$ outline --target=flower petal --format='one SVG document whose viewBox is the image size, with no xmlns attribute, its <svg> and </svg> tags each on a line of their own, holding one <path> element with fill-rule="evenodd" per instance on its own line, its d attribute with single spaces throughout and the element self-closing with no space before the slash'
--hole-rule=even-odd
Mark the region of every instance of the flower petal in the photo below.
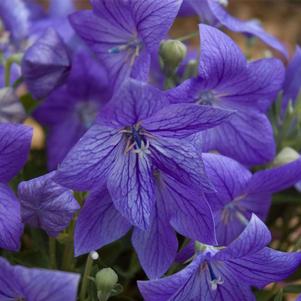
<svg viewBox="0 0 301 301">
<path fill-rule="evenodd" d="M 87 132 L 71 150 L 68 154 L 65 159 L 59 167 L 54 180 L 64 186 L 72 189 L 85 191 L 90 189 L 95 186 L 102 187 L 108 173 L 111 168 L 116 156 L 117 148 L 121 146 L 122 136 L 117 129 L 111 128 L 95 124 Z"/>
<path fill-rule="evenodd" d="M 266 115 L 249 110 L 242 110 L 236 112 L 229 121 L 220 125 L 220 126 L 202 133 L 203 141 L 204 151 L 215 150 L 219 151 L 222 154 L 235 159 L 241 163 L 249 166 L 263 164 L 272 160 L 275 155 L 275 144 L 272 127 Z"/>
<path fill-rule="evenodd" d="M 301 156 L 300 158 L 290 163 L 278 167 L 260 171 L 254 174 L 249 183 L 248 190 L 248 194 L 256 194 L 261 193 L 266 194 L 270 194 L 284 190 L 292 186 L 301 180 Z"/>
<path fill-rule="evenodd" d="M 173 104 L 166 106 L 155 114 L 147 119 L 143 120 L 142 125 L 144 128 L 152 133 L 163 136 L 173 138 L 183 138 L 207 129 L 215 127 L 232 118 L 234 111 L 206 106 L 201 106 L 194 104 L 182 103 L 180 104 Z"/>
<path fill-rule="evenodd" d="M 156 204 L 151 223 L 149 228 L 145 231 L 135 228 L 132 237 L 132 242 L 144 271 L 150 279 L 158 278 L 164 274 L 174 261 L 178 247 L 178 243 L 175 231 L 173 229 L 170 225 L 168 216 L 163 203 L 164 201 L 164 197 L 157 187 L 156 196 Z"/>
<path fill-rule="evenodd" d="M 171 219 L 170 222 L 177 232 L 178 232 L 184 236 L 201 242 L 207 244 L 216 244 L 216 242 L 213 217 L 208 203 L 204 195 L 193 191 L 193 190 L 175 180 L 169 176 L 165 175 L 163 177 L 164 200 L 168 205 Z"/>
<path fill-rule="evenodd" d="M 269 34 L 259 25 L 258 25 L 256 21 L 242 21 L 229 15 L 223 8 L 218 1 L 207 1 L 210 8 L 213 14 L 221 24 L 232 31 L 237 32 L 241 32 L 253 35 L 259 38 L 265 43 L 271 47 L 277 50 L 281 53 L 287 58 L 288 54 L 287 50 L 276 38 Z"/>
<path fill-rule="evenodd" d="M 13 192 L 7 185 L 0 183 L 0 248 L 9 249 L 7 250 L 15 251 L 19 250 L 21 243 L 21 236 L 23 232 L 23 225 L 21 221 L 20 205 Z"/>
<path fill-rule="evenodd" d="M 152 140 L 151 145 L 151 156 L 153 164 L 160 170 L 179 181 L 179 182 L 190 186 L 193 185 L 198 190 L 212 191 L 214 189 L 210 183 L 204 169 L 203 163 L 200 155 L 194 146 L 190 142 L 176 139 L 160 138 L 161 139 Z"/>
<path fill-rule="evenodd" d="M 203 24 L 199 25 L 201 45 L 200 54 L 201 52 L 199 68 L 199 74 L 200 78 L 208 82 L 208 88 L 214 88 L 226 81 L 228 81 L 245 71 L 247 66 L 247 62 L 242 52 L 236 44 L 225 34 L 216 28 Z"/>
<path fill-rule="evenodd" d="M 112 99 L 102 111 L 98 119 L 99 122 L 112 125 L 113 126 L 122 127 L 136 124 L 143 119 L 145 119 L 159 111 L 163 107 L 168 104 L 168 102 L 163 93 L 158 89 L 146 83 L 131 79 L 124 82 L 121 89 L 116 92 Z"/>
<path fill-rule="evenodd" d="M 0 124 L 0 182 L 7 182 L 13 178 L 19 171 L 23 166 L 27 160 L 30 149 L 32 136 L 32 129 L 29 127 L 17 124 Z"/>
<path fill-rule="evenodd" d="M 75 228 L 75 255 L 78 256 L 98 249 L 118 239 L 127 233 L 132 225 L 124 218 L 120 214 L 115 208 L 108 192 L 105 188 L 101 190 L 93 191 L 86 200 L 84 206 L 81 210 Z"/>
<path fill-rule="evenodd" d="M 145 155 L 141 156 L 132 152 L 124 153 L 124 149 L 122 149 L 115 160 L 114 165 L 108 176 L 107 186 L 112 198 L 114 204 L 118 211 L 134 225 L 144 230 L 148 228 L 150 221 L 151 212 L 153 209 L 155 201 L 154 190 L 153 177 L 149 158 Z"/>
</svg>

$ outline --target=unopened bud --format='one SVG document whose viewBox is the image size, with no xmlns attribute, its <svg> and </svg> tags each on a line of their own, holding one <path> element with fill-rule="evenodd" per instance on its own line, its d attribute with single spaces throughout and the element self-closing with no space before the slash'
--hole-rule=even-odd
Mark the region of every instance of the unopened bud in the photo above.
<svg viewBox="0 0 301 301">
<path fill-rule="evenodd" d="M 171 40 L 165 40 L 165 41 L 161 43 L 160 50 L 160 56 L 163 63 L 164 69 L 169 70 L 174 70 L 178 67 L 181 62 L 185 57 L 187 52 L 187 48 L 181 41 L 177 40 L 173 40 L 169 39 Z"/>
<path fill-rule="evenodd" d="M 104 268 L 97 272 L 95 279 L 96 286 L 98 291 L 100 291 L 104 293 L 110 293 L 118 281 L 118 276 L 114 270 L 110 268 Z"/>
<path fill-rule="evenodd" d="M 300 156 L 297 151 L 296 151 L 292 148 L 288 147 L 284 147 L 279 153 L 274 160 L 272 165 L 275 167 L 278 167 L 292 162 L 298 159 Z"/>
</svg>

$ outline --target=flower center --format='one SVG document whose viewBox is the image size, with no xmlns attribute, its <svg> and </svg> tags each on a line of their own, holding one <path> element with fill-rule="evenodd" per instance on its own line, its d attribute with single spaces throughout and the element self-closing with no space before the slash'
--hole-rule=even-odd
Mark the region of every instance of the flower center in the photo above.
<svg viewBox="0 0 301 301">
<path fill-rule="evenodd" d="M 146 132 L 140 125 L 139 123 L 136 124 L 128 127 L 121 131 L 125 134 L 127 139 L 127 143 L 125 151 L 128 152 L 132 150 L 133 152 L 138 154 L 142 156 L 146 154 L 150 154 L 149 145 L 149 141 L 147 138 L 152 136 Z"/>
<path fill-rule="evenodd" d="M 205 92 L 201 92 L 196 101 L 197 104 L 202 105 L 208 105 L 212 106 L 216 100 L 216 97 L 212 91 L 203 91 Z"/>
<path fill-rule="evenodd" d="M 207 266 L 208 268 L 210 278 L 210 282 L 211 290 L 216 291 L 218 287 L 218 285 L 222 285 L 224 282 L 224 280 L 220 277 L 222 276 L 217 276 L 214 271 L 212 266 L 209 261 L 205 261 L 202 267 L 203 271 Z"/>
</svg>

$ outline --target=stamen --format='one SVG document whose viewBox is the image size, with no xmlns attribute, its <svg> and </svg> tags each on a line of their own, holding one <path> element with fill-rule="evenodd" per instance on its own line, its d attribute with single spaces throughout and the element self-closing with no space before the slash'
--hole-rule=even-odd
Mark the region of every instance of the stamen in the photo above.
<svg viewBox="0 0 301 301">
<path fill-rule="evenodd" d="M 196 103 L 202 105 L 213 105 L 213 104 L 216 99 L 216 98 L 213 92 L 211 91 L 203 91 L 198 97 Z"/>
<path fill-rule="evenodd" d="M 211 280 L 210 282 L 211 286 L 211 289 L 215 291 L 217 289 L 218 285 L 220 285 L 224 283 L 223 279 L 219 276 L 218 277 L 216 276 L 210 263 L 208 261 L 207 264 L 208 267 Z"/>
</svg>

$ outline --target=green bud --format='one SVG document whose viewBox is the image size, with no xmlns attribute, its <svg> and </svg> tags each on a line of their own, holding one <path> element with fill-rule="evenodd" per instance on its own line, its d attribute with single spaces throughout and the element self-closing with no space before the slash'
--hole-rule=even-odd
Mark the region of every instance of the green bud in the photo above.
<svg viewBox="0 0 301 301">
<path fill-rule="evenodd" d="M 173 40 L 169 39 L 171 40 L 166 40 L 161 43 L 160 48 L 160 57 L 163 64 L 163 66 L 164 70 L 169 71 L 167 72 L 173 71 L 178 67 L 181 62 L 185 57 L 187 52 L 187 47 L 181 41 L 177 40 Z"/>
<path fill-rule="evenodd" d="M 110 268 L 104 268 L 97 272 L 96 276 L 95 277 L 95 281 L 98 292 L 99 291 L 107 293 L 110 293 L 118 281 L 118 276 L 114 270 Z"/>
<path fill-rule="evenodd" d="M 300 155 L 299 155 L 297 151 L 296 151 L 292 148 L 288 147 L 284 147 L 279 153 L 274 160 L 272 164 L 273 167 L 278 167 L 289 163 L 294 161 L 299 158 Z"/>
</svg>

